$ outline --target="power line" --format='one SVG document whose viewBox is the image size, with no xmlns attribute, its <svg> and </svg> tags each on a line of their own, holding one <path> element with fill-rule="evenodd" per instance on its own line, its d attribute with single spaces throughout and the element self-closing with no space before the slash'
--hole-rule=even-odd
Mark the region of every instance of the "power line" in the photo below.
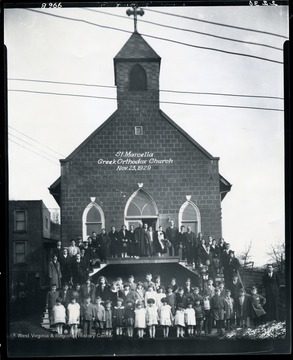
<svg viewBox="0 0 293 360">
<path fill-rule="evenodd" d="M 33 141 L 35 141 L 35 142 L 40 144 L 48 149 L 53 152 L 55 152 L 55 153 L 64 157 L 66 155 L 60 154 L 62 153 L 57 152 L 49 147 L 38 141 L 26 135 L 18 130 L 17 130 L 11 126 L 7 126 L 10 128 L 26 137 Z M 53 155 L 51 155 L 47 153 L 46 153 L 47 155 L 51 156 Z M 11 135 L 16 137 L 15 135 L 11 134 Z M 19 139 L 23 141 L 25 140 Z"/>
<path fill-rule="evenodd" d="M 288 37 L 281 35 L 269 32 L 267 32 L 260 30 L 253 29 L 242 27 L 231 25 L 214 22 L 200 19 L 189 17 L 181 15 L 163 12 L 158 10 L 154 10 L 149 8 L 143 8 L 147 11 L 158 13 L 171 16 L 183 18 L 200 22 L 207 23 L 220 26 L 232 28 L 242 30 L 260 33 L 264 34 L 278 37 L 286 39 L 288 39 Z"/>
<path fill-rule="evenodd" d="M 245 44 L 261 46 L 271 48 L 276 50 L 283 51 L 283 49 L 281 48 L 270 45 L 259 43 L 241 40 L 237 39 L 229 38 L 209 33 L 183 28 L 176 27 L 168 25 L 158 23 L 141 19 L 139 19 L 139 23 L 140 22 L 146 23 L 161 27 L 188 32 L 216 38 L 219 39 L 235 42 L 243 43 Z M 94 9 L 87 9 L 83 8 L 83 10 L 90 11 L 107 15 L 126 19 L 127 20 L 133 20 L 121 15 L 113 14 L 98 10 Z"/>
<path fill-rule="evenodd" d="M 19 140 L 33 147 L 39 151 L 43 152 L 45 155 L 50 156 L 55 159 L 56 159 L 56 157 L 52 155 L 47 153 L 40 149 L 36 147 L 32 144 L 14 135 L 10 133 L 8 133 L 9 135 L 14 137 Z"/>
<path fill-rule="evenodd" d="M 252 58 L 265 61 L 281 64 L 283 64 L 283 62 L 253 55 L 246 54 L 229 51 L 210 47 L 206 47 L 197 45 L 195 45 L 174 40 L 151 35 L 144 34 L 140 34 L 143 36 L 159 40 L 161 40 L 191 47 L 206 50 L 219 52 L 232 55 L 241 56 Z M 113 27 L 102 25 L 101 25 L 84 20 L 75 18 L 71 18 L 59 15 L 57 15 L 49 13 L 45 13 L 41 11 L 30 9 L 26 9 L 26 10 L 35 12 L 40 13 L 44 15 L 51 16 L 64 19 L 80 22 L 83 22 L 94 26 L 112 30 L 125 32 L 133 34 L 131 33 L 133 32 L 121 29 L 120 29 Z"/>
<path fill-rule="evenodd" d="M 163 89 L 158 91 L 163 92 L 176 93 L 189 94 L 204 95 L 225 96 L 235 97 L 256 98 L 262 98 L 283 100 L 283 98 L 281 97 L 270 96 L 258 95 L 250 95 L 225 93 L 207 92 L 186 91 L 174 90 L 165 90 Z M 57 84 L 70 85 L 81 86 L 94 87 L 111 88 L 116 89 L 116 86 L 107 85 L 91 84 L 82 83 L 68 82 L 61 81 L 39 80 L 32 79 L 12 78 L 8 78 L 8 80 L 22 81 L 31 82 L 50 83 Z"/>
<path fill-rule="evenodd" d="M 184 103 L 168 101 L 160 101 L 160 103 L 178 105 L 183 105 L 198 106 L 209 107 L 230 108 L 249 109 L 262 110 L 275 111 L 279 111 L 283 112 L 285 110 L 274 108 L 253 107 L 249 106 L 223 105 L 210 104 L 188 103 Z M 118 100 L 115 98 L 90 95 L 89 95 L 62 93 L 40 91 L 36 91 L 20 89 L 9 89 L 8 91 L 20 92 L 29 93 L 44 94 L 49 95 L 66 96 L 90 98 L 102 99 L 113 100 Z M 140 102 L 153 103 L 157 101 L 145 100 L 140 100 L 142 101 L 137 100 Z M 127 101 L 132 101 L 130 100 L 124 100 Z"/>
<path fill-rule="evenodd" d="M 50 159 L 49 159 L 46 157 L 45 157 L 42 155 L 34 151 L 33 150 L 26 147 L 18 143 L 11 139 L 8 140 L 10 141 L 25 149 L 30 151 L 39 156 L 51 162 L 56 165 L 60 166 L 60 165 Z"/>
</svg>

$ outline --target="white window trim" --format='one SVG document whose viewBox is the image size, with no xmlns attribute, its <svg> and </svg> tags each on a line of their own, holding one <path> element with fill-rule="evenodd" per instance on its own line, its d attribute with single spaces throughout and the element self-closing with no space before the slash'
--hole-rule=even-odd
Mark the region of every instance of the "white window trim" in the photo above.
<svg viewBox="0 0 293 360">
<path fill-rule="evenodd" d="M 100 213 L 101 214 L 101 218 L 102 228 L 106 227 L 105 226 L 105 218 L 104 213 L 102 209 L 97 203 L 93 202 L 91 202 L 85 209 L 82 216 L 82 226 L 83 224 L 82 236 L 83 240 L 86 240 L 87 238 L 87 224 L 92 223 L 86 221 L 88 212 L 89 212 L 91 208 L 95 207 Z"/>
<path fill-rule="evenodd" d="M 158 219 L 158 209 L 156 203 L 150 193 L 144 189 L 138 189 L 130 196 L 125 206 L 124 213 L 125 224 L 128 229 L 129 227 L 129 222 L 138 220 L 139 219 L 143 218 L 147 219 L 150 218 L 150 219 L 154 218 Z M 139 192 L 145 192 L 150 198 L 155 209 L 156 215 L 151 215 L 145 216 L 141 215 L 137 216 L 127 216 L 127 214 L 128 208 L 131 203 L 133 199 L 137 194 Z"/>
<path fill-rule="evenodd" d="M 183 213 L 185 209 L 188 205 L 191 205 L 194 209 L 196 211 L 197 217 L 198 218 L 193 221 L 197 222 L 198 228 L 198 232 L 201 232 L 201 217 L 200 212 L 197 206 L 191 201 L 186 201 L 185 204 L 184 202 L 180 208 L 178 216 L 178 221 L 179 229 L 182 224 L 182 219 Z"/>
<path fill-rule="evenodd" d="M 135 126 L 135 134 L 136 136 L 140 136 L 143 135 L 143 127 L 141 126 Z M 138 131 L 142 133 L 138 133 L 137 134 L 137 129 L 138 129 L 140 130 Z"/>
</svg>

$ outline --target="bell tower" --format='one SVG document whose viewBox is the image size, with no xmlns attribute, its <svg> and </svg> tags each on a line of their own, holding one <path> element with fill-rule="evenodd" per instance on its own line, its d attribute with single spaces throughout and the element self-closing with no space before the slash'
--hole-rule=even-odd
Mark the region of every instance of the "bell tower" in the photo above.
<svg viewBox="0 0 293 360">
<path fill-rule="evenodd" d="M 127 10 L 128 15 L 134 15 L 134 32 L 122 48 L 114 58 L 115 84 L 117 87 L 117 94 L 118 108 L 133 106 L 140 109 L 145 108 L 159 108 L 159 78 L 161 58 L 156 53 L 137 31 L 137 14 L 143 16 L 143 10 L 134 7 L 133 10 Z"/>
</svg>

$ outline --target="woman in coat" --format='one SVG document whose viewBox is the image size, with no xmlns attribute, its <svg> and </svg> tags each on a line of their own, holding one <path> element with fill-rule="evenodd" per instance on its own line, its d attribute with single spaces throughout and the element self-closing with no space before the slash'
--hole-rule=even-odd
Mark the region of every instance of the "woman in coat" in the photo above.
<svg viewBox="0 0 293 360">
<path fill-rule="evenodd" d="M 56 254 L 53 254 L 52 259 L 49 264 L 49 268 L 48 270 L 50 282 L 50 286 L 51 288 L 52 284 L 56 284 L 57 288 L 57 289 L 61 288 L 61 280 L 62 276 L 61 271 L 60 264 L 57 260 L 57 258 Z"/>
</svg>

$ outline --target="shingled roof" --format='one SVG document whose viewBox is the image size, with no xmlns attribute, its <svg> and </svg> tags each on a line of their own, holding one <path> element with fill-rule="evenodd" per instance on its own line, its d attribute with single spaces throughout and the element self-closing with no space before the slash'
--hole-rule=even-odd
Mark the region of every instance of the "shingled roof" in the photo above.
<svg viewBox="0 0 293 360">
<path fill-rule="evenodd" d="M 150 46 L 142 37 L 138 32 L 134 32 L 128 40 L 115 57 L 113 61 L 121 61 L 125 60 L 128 61 L 132 59 L 133 61 L 142 60 L 151 60 L 160 61 L 161 59 L 157 54 Z"/>
</svg>

